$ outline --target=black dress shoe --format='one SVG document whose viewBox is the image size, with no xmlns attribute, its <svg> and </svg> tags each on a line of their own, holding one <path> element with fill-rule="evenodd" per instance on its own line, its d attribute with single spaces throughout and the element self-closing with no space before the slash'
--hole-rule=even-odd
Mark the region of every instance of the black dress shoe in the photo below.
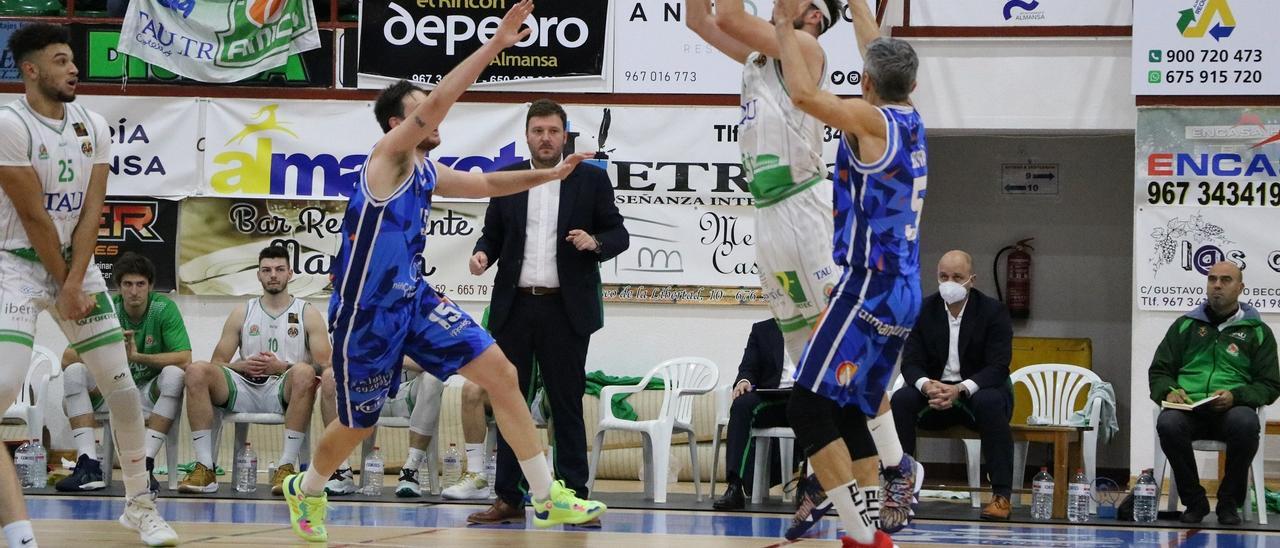
<svg viewBox="0 0 1280 548">
<path fill-rule="evenodd" d="M 1197 503 L 1189 504 L 1179 519 L 1183 524 L 1199 524 L 1209 512 L 1209 508 L 1207 499 L 1203 499 Z"/>
<path fill-rule="evenodd" d="M 745 495 L 741 481 L 730 481 L 724 495 L 713 502 L 713 508 L 717 510 L 740 510 L 745 508 Z"/>
<path fill-rule="evenodd" d="M 1232 526 L 1241 524 L 1242 520 L 1237 508 L 1233 505 L 1227 505 L 1219 504 L 1217 509 L 1218 523 L 1222 525 Z"/>
</svg>

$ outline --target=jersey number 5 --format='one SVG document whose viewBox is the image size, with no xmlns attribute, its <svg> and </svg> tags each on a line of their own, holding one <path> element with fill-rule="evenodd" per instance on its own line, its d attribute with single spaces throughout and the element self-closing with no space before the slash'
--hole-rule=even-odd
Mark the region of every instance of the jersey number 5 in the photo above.
<svg viewBox="0 0 1280 548">
<path fill-rule="evenodd" d="M 910 224 L 905 227 L 905 236 L 908 241 L 914 241 L 918 239 L 919 231 L 919 227 L 927 184 L 927 176 L 915 177 L 913 184 L 911 200 L 911 209 L 916 215 L 914 223 Z"/>
<path fill-rule="evenodd" d="M 445 329 L 450 329 L 452 324 L 462 318 L 462 312 L 447 301 L 441 301 L 433 310 L 429 315 L 429 320 L 439 325 Z"/>
</svg>

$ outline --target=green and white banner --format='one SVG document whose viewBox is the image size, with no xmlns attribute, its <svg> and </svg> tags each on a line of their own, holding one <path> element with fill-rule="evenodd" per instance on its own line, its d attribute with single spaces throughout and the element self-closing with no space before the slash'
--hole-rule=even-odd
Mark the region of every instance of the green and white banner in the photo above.
<svg viewBox="0 0 1280 548">
<path fill-rule="evenodd" d="M 291 55 L 320 47 L 319 35 L 310 0 L 158 0 L 132 0 L 121 29 L 118 50 L 185 77 L 205 82 L 230 83 L 254 76 L 263 71 L 283 65 Z"/>
</svg>

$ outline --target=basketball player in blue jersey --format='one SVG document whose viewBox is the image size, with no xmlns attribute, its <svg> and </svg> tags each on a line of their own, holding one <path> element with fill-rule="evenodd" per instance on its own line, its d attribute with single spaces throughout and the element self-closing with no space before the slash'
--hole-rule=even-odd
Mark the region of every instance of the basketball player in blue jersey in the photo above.
<svg viewBox="0 0 1280 548">
<path fill-rule="evenodd" d="M 578 524 L 593 520 L 606 510 L 604 504 L 580 499 L 560 482 L 553 482 L 527 406 L 517 384 L 516 370 L 484 329 L 423 279 L 425 236 L 432 195 L 477 198 L 518 193 L 545 182 L 565 178 L 590 152 L 570 156 L 554 168 L 481 174 L 451 170 L 424 157 L 439 142 L 438 126 L 451 106 L 497 54 L 530 34 L 520 26 L 533 11 L 532 0 L 521 0 L 508 11 L 491 39 L 452 70 L 429 95 L 404 80 L 385 89 L 375 103 L 374 112 L 386 135 L 373 147 L 350 199 L 343 226 L 343 241 L 333 264 L 333 290 L 329 318 L 334 345 L 332 365 L 337 392 L 338 421 L 329 424 L 318 443 L 310 470 L 283 480 L 294 532 L 307 541 L 327 540 L 325 481 L 376 425 L 381 408 L 400 383 L 402 359 L 407 355 L 427 372 L 443 379 L 456 372 L 485 389 L 501 432 L 511 446 L 530 485 L 535 525 Z"/>
<path fill-rule="evenodd" d="M 718 0 L 713 16 L 709 0 L 688 0 L 688 26 L 721 52 L 743 65 L 742 114 L 739 125 L 743 162 L 756 207 L 757 258 L 763 292 L 782 331 L 788 355 L 798 362 L 838 281 L 842 264 L 832 256 L 833 230 L 831 215 L 834 193 L 827 178 L 827 166 L 822 156 L 823 122 L 793 104 L 781 58 L 778 39 L 770 23 L 745 11 L 743 0 Z M 870 425 L 872 439 L 883 466 L 885 493 L 881 496 L 879 482 L 862 482 L 860 497 L 866 500 L 872 520 L 888 533 L 900 530 L 910 521 L 910 506 L 922 478 L 923 467 L 903 452 L 886 397 L 879 414 L 873 413 Z M 840 0 L 781 0 L 788 8 L 788 18 L 773 17 L 776 24 L 791 27 L 787 35 L 798 47 L 810 87 L 821 87 L 826 78 L 826 58 L 817 38 L 839 20 L 843 5 Z M 786 537 L 793 540 L 806 531 L 832 507 L 812 476 L 801 480 L 798 510 Z M 880 509 L 880 498 L 891 503 Z"/>
<path fill-rule="evenodd" d="M 845 528 L 844 547 L 892 547 L 888 533 L 873 529 L 857 484 L 876 480 L 876 453 L 866 418 L 881 413 L 885 391 L 920 307 L 918 243 L 920 217 L 927 181 L 925 129 L 908 96 L 915 86 L 918 59 L 912 47 L 904 41 L 879 37 L 878 27 L 864 1 L 854 0 L 850 7 L 858 43 L 865 65 L 861 86 L 864 98 L 843 99 L 818 87 L 789 24 L 797 6 L 784 0 L 775 4 L 774 18 L 786 83 L 794 106 L 842 132 L 837 155 L 835 185 L 835 236 L 833 257 L 845 270 L 797 368 L 796 383 L 788 409 L 789 418 Z M 908 511 L 915 497 L 896 500 L 890 487 L 880 510 Z"/>
</svg>

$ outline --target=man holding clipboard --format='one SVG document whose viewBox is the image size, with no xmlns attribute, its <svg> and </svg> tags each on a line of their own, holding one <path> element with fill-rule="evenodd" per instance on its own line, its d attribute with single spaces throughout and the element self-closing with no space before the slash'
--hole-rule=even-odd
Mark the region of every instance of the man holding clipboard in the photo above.
<svg viewBox="0 0 1280 548">
<path fill-rule="evenodd" d="M 1186 508 L 1180 520 L 1185 524 L 1199 524 L 1210 510 L 1204 488 L 1200 484 L 1192 447 L 1193 439 L 1212 439 L 1224 442 L 1227 447 L 1224 474 L 1218 490 L 1216 511 L 1220 525 L 1240 524 L 1239 505 L 1245 502 L 1248 468 L 1258 448 L 1260 427 L 1255 408 L 1272 404 L 1280 395 L 1280 371 L 1274 334 L 1254 307 L 1238 300 L 1244 287 L 1242 271 L 1233 263 L 1223 260 L 1209 269 L 1205 303 L 1174 321 L 1160 344 L 1149 370 L 1151 399 L 1163 407 L 1156 426 L 1162 448 L 1171 466 L 1178 488 L 1178 495 Z"/>
</svg>

